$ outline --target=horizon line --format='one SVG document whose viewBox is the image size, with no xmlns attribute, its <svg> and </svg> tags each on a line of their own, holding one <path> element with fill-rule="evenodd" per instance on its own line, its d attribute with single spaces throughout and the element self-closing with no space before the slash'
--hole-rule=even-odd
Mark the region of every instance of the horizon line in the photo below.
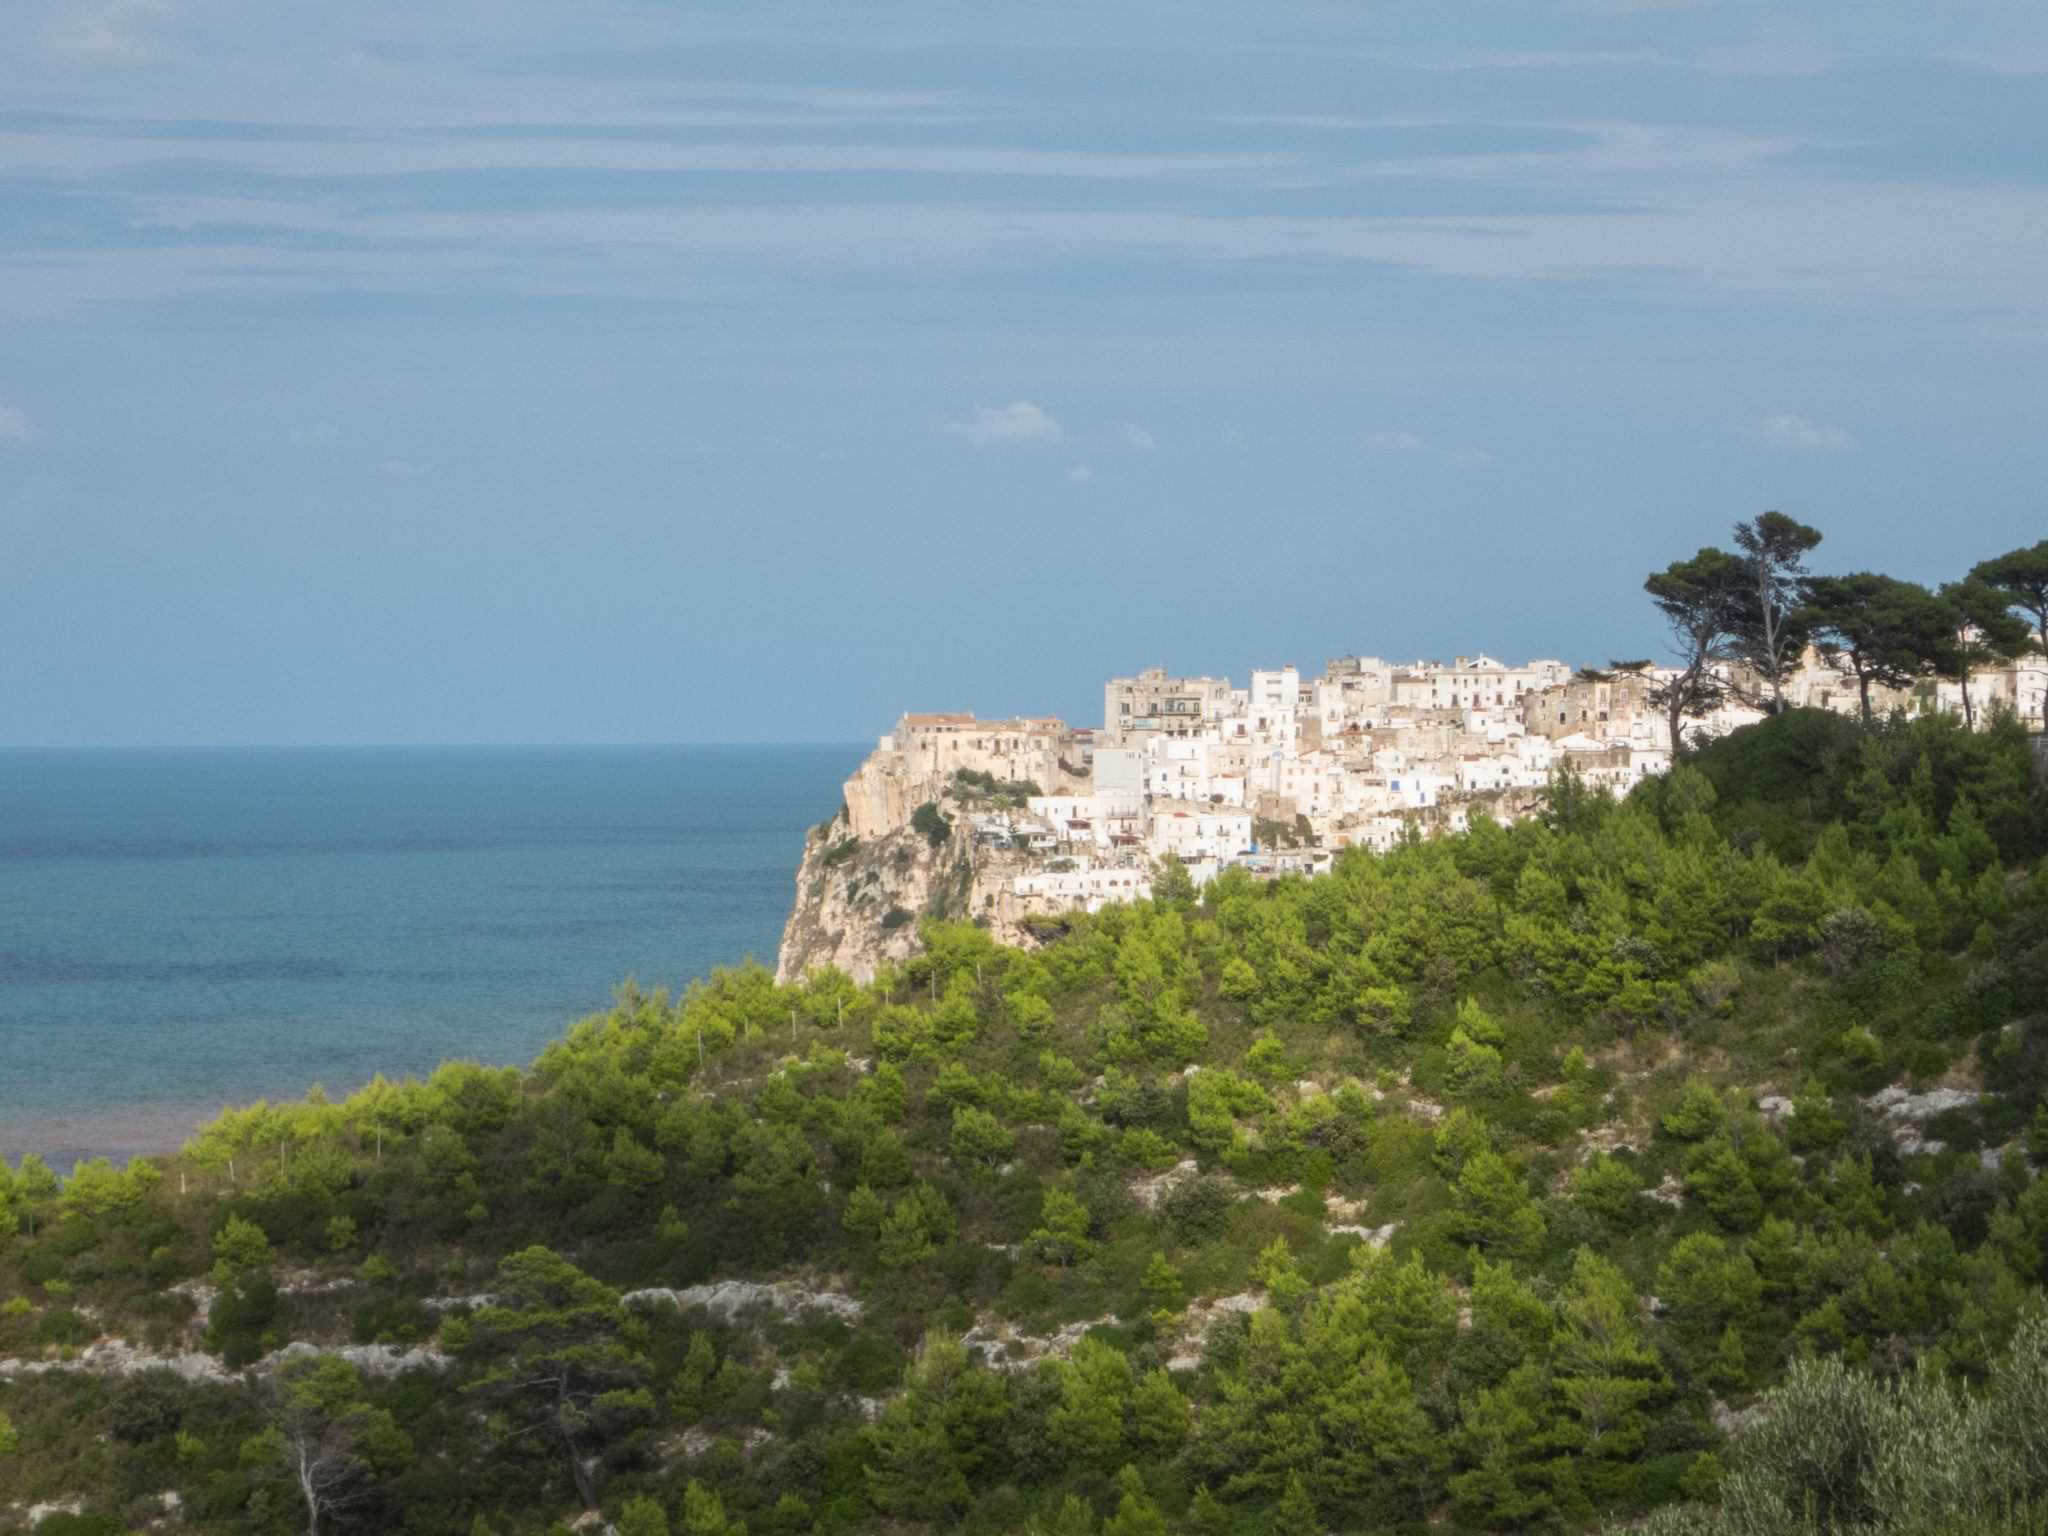
<svg viewBox="0 0 2048 1536">
<path fill-rule="evenodd" d="M 610 748 L 621 749 L 791 747 L 838 747 L 863 745 L 872 738 L 813 738 L 689 740 L 679 739 L 650 740 L 418 741 L 351 742 L 345 741 L 275 742 L 258 741 L 65 743 L 59 742 L 0 743 L 0 753 L 84 752 L 355 751 L 452 750 L 556 750 Z"/>
</svg>

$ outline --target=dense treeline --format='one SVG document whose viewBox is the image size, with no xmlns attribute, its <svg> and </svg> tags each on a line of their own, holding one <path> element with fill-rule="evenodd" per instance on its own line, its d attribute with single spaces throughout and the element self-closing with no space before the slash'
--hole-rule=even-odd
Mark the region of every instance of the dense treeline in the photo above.
<svg viewBox="0 0 2048 1536">
<path fill-rule="evenodd" d="M 1620 803 L 1560 779 L 1541 818 L 1339 861 L 1321 879 L 1161 881 L 1155 901 L 1073 920 L 1034 951 L 1003 949 L 971 925 L 932 925 L 921 955 L 865 988 L 829 972 L 785 988 L 755 966 L 721 972 L 675 999 L 629 987 L 522 1071 L 452 1063 L 426 1080 L 225 1113 L 174 1160 L 80 1167 L 61 1183 L 32 1158 L 0 1178 L 0 1351 L 59 1362 L 101 1333 L 261 1370 L 223 1381 L 58 1370 L 0 1378 L 0 1483 L 22 1500 L 86 1494 L 82 1531 L 139 1524 L 165 1490 L 207 1531 L 539 1531 L 589 1505 L 629 1532 L 940 1530 L 1141 1533 L 1586 1527 L 1737 1486 L 1723 1427 L 1801 1361 L 1981 1394 L 2048 1265 L 2048 1117 L 2039 1110 L 2048 1068 L 2048 817 L 2023 732 L 1790 713 L 1728 739 Z M 788 1278 L 858 1299 L 860 1310 L 688 1311 L 621 1293 L 721 1277 Z M 390 1377 L 366 1354 L 275 1358 L 288 1341 L 429 1349 Z M 1871 1096 L 1891 1083 L 1962 1090 L 1906 1123 Z"/>
<path fill-rule="evenodd" d="M 1820 531 L 1772 510 L 1734 526 L 1734 552 L 1710 546 L 1649 576 L 1644 587 L 1671 629 L 1677 674 L 1657 688 L 1673 743 L 1680 743 L 1686 718 L 1710 712 L 1732 694 L 1776 714 L 1786 707 L 1784 682 L 1798 668 L 1809 645 L 1856 686 L 1864 722 L 1874 719 L 1872 688 L 1908 689 L 1941 679 L 1957 684 L 1965 721 L 1975 723 L 1972 676 L 2027 654 L 2048 637 L 2048 540 L 1977 563 L 1964 576 L 1934 589 L 1877 572 L 1813 575 L 1805 561 L 1823 540 Z"/>
</svg>

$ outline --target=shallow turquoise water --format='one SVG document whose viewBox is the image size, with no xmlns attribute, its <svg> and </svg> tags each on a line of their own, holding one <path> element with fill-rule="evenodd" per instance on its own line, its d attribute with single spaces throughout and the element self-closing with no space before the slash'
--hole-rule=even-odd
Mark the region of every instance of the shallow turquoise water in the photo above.
<svg viewBox="0 0 2048 1536">
<path fill-rule="evenodd" d="M 121 1153 L 173 1144 L 221 1103 L 300 1092 L 316 1081 L 343 1092 L 375 1073 L 421 1072 L 452 1056 L 521 1064 L 577 1017 L 602 1007 L 622 977 L 672 986 L 752 954 L 772 966 L 806 826 L 830 813 L 864 749 L 854 746 L 0 752 L 0 1155 Z"/>
</svg>

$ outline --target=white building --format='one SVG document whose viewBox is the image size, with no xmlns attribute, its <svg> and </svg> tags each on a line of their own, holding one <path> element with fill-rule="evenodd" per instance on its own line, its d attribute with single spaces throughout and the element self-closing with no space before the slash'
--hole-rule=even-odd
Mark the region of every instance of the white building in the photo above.
<svg viewBox="0 0 2048 1536">
<path fill-rule="evenodd" d="M 1247 811 L 1204 804 L 1163 802 L 1154 804 L 1147 850 L 1155 858 L 1171 855 L 1190 865 L 1207 859 L 1225 865 L 1241 857 L 1251 846 L 1253 817 Z"/>
<path fill-rule="evenodd" d="M 1098 794 L 1128 794 L 1141 800 L 1145 792 L 1144 782 L 1149 756 L 1144 747 L 1097 748 L 1094 753 L 1091 782 Z"/>
<path fill-rule="evenodd" d="M 1039 872 L 1015 877 L 1010 888 L 1026 911 L 1065 912 L 1079 909 L 1093 914 L 1112 902 L 1133 902 L 1151 897 L 1151 878 L 1149 872 L 1139 867 L 1089 864 L 1070 870 Z"/>
<path fill-rule="evenodd" d="M 1163 668 L 1151 668 L 1133 677 L 1111 679 L 1105 686 L 1104 727 L 1095 744 L 1098 755 L 1103 748 L 1128 747 L 1155 736 L 1188 736 L 1232 712 L 1234 693 L 1227 678 L 1200 677 L 1186 678 L 1170 677 Z"/>
</svg>

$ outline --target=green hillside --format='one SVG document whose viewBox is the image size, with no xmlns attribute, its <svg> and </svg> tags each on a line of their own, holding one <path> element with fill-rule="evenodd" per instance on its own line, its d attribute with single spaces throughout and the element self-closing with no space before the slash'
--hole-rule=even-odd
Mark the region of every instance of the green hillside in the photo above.
<svg viewBox="0 0 2048 1536">
<path fill-rule="evenodd" d="M 1923 1410 L 2006 1404 L 1985 1423 L 2048 1422 L 2010 1405 L 2042 1381 L 2038 1289 L 2048 1257 L 2048 1109 L 2048 811 L 2023 733 L 1789 713 L 1715 744 L 1620 804 L 1560 780 L 1542 819 L 1340 860 L 1326 878 L 1162 883 L 1157 901 L 1048 926 L 1033 950 L 1001 949 L 971 925 L 935 925 L 919 958 L 865 988 L 833 974 L 781 989 L 759 968 L 720 972 L 677 1000 L 631 987 L 521 1071 L 453 1063 L 426 1080 L 227 1113 L 176 1158 L 55 1178 L 31 1159 L 0 1186 L 0 1530 L 38 1501 L 83 1501 L 43 1530 L 323 1531 L 546 1532 L 596 1507 L 627 1536 L 937 1531 L 1084 1533 L 1590 1529 L 1731 1488 L 1756 1509 L 1768 1466 L 1728 1447 L 1733 1426 L 1814 1421 L 1909 1378 Z M 1684 1530 L 1837 1529 L 1871 1514 L 1784 1487 L 1774 1515 L 1684 1514 Z M 2003 1480 L 1965 1479 L 2009 1514 L 2048 1489 L 2048 1456 L 1997 1456 Z M 1785 1404 L 1760 1397 L 1800 1365 Z"/>
</svg>

